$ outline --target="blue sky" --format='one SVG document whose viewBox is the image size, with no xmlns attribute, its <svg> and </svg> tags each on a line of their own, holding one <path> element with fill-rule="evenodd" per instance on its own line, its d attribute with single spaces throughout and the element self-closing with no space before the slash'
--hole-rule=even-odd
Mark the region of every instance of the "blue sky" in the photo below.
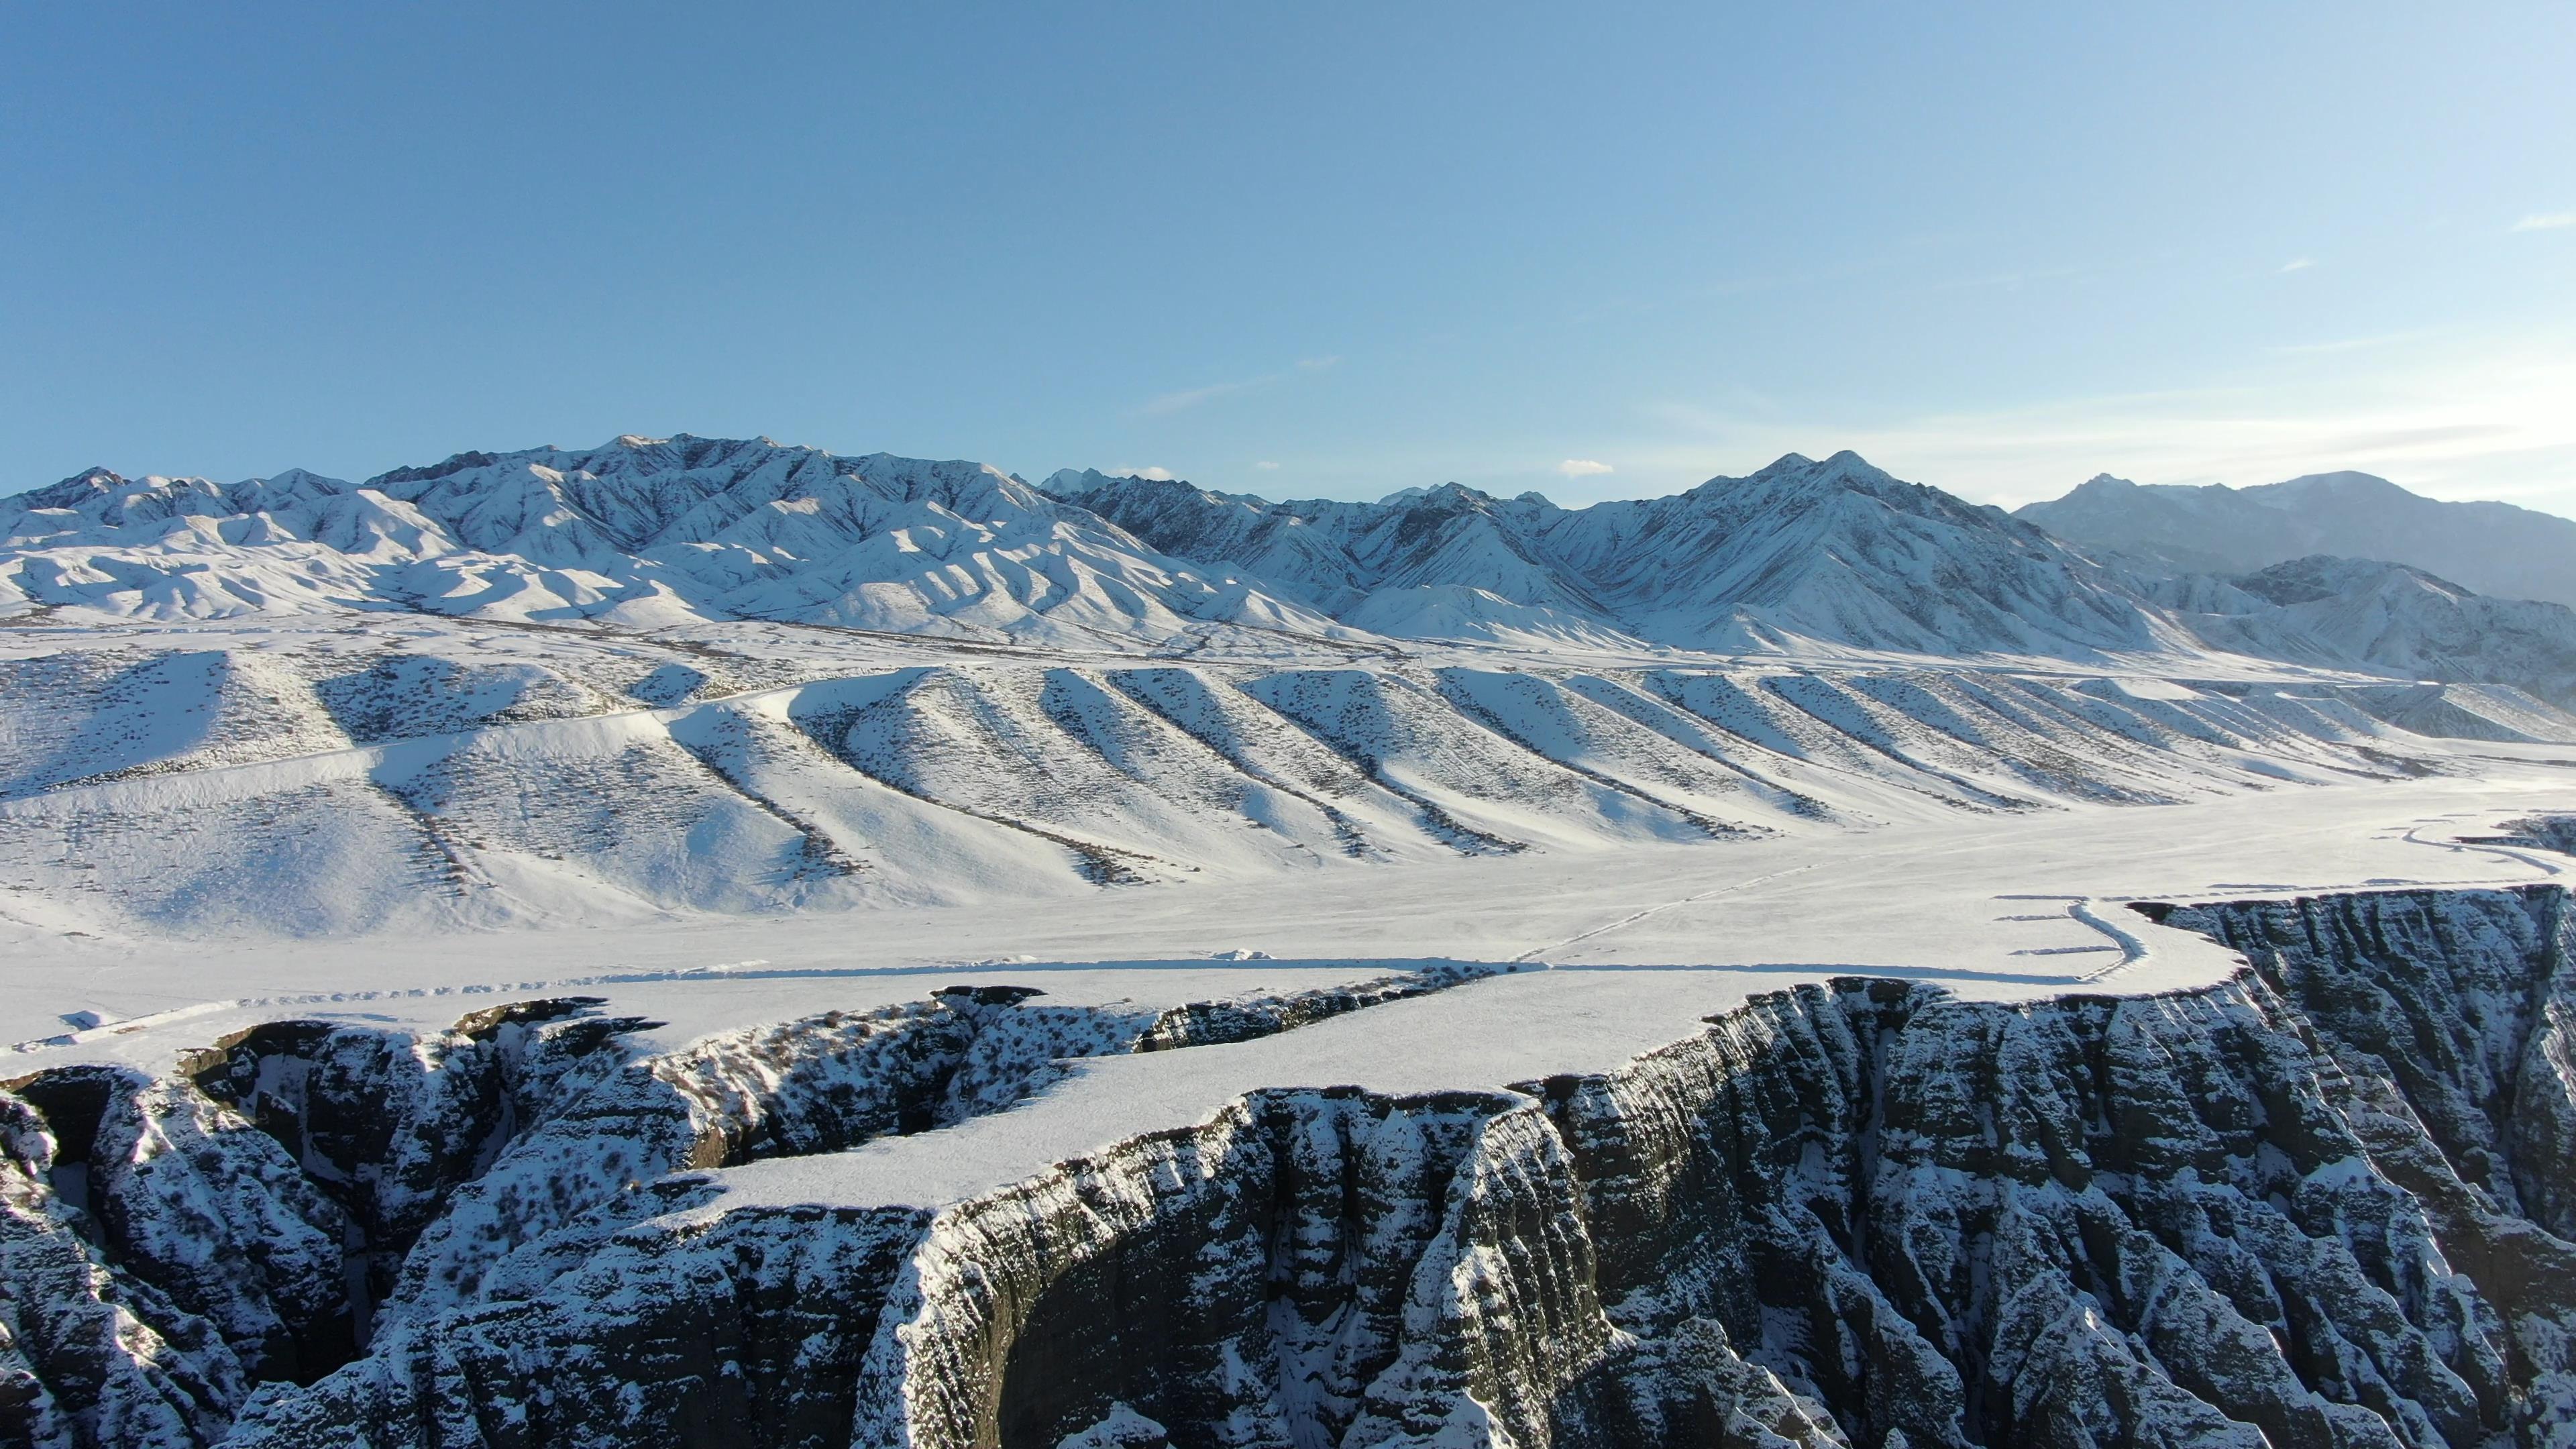
<svg viewBox="0 0 2576 1449">
<path fill-rule="evenodd" d="M 90 466 L 241 477 L 298 465 L 349 477 L 451 453 L 681 430 L 994 462 L 1034 477 L 1061 466 L 1150 469 L 1271 496 L 1365 496 L 1446 479 L 1575 502 L 1669 491 L 1788 452 L 1856 448 L 1890 470 L 1988 502 L 2050 497 L 2101 469 L 2152 482 L 2251 482 L 2357 466 L 2442 497 L 2494 497 L 2576 512 L 2576 6 L 2341 6 L 1855 6 L 1118 5 L 7 6 L 0 22 L 0 492 Z"/>
</svg>

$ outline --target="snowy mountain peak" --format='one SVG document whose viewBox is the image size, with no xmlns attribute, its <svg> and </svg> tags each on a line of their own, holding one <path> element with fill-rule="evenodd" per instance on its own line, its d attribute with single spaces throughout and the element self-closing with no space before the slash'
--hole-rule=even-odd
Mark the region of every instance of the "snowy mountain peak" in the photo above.
<svg viewBox="0 0 2576 1449">
<path fill-rule="evenodd" d="M 0 506 L 0 614 L 40 606 L 155 619 L 396 609 L 509 620 L 600 621 L 642 629 L 709 619 L 758 618 L 993 640 L 1145 644 L 1238 624 L 1324 637 L 1347 632 L 1295 604 L 1155 552 L 1084 509 L 1068 508 L 1004 471 L 974 462 L 836 455 L 772 441 L 626 434 L 596 448 L 457 453 L 434 465 L 398 468 L 353 486 L 298 470 L 226 486 L 199 479 L 126 480 L 100 469 Z"/>
<path fill-rule="evenodd" d="M 1450 510 L 1475 507 L 1494 502 L 1492 495 L 1452 481 L 1422 491 L 1410 500 L 1415 506 L 1427 506 Z"/>
<path fill-rule="evenodd" d="M 1693 492 L 1719 492 L 1753 490 L 1765 492 L 1855 490 L 1874 493 L 1888 488 L 1918 489 L 1921 485 L 1903 483 L 1851 450 L 1841 450 L 1820 461 L 1793 452 L 1742 478 L 1719 477 L 1710 479 Z"/>
<path fill-rule="evenodd" d="M 1815 511 L 1877 511 L 1943 520 L 1977 533 L 1991 533 L 2025 549 L 2046 535 L 1990 506 L 1973 504 L 1940 489 L 1899 479 L 1847 449 L 1819 462 L 1793 453 L 1746 477 L 1715 477 L 1678 497 L 1697 508 L 1739 520 L 1776 514 L 1783 518 Z"/>
<path fill-rule="evenodd" d="M 93 510 L 108 500 L 169 499 L 184 495 L 207 495 L 221 492 L 220 486 L 204 478 L 151 475 L 130 478 L 104 467 L 92 467 L 51 484 L 0 500 L 0 515 L 23 509 Z"/>
<path fill-rule="evenodd" d="M 2337 506 L 2365 505 L 2403 505 L 2404 501 L 2425 502 L 2422 498 L 2381 477 L 2351 469 L 2306 475 L 2275 484 L 2243 491 L 2272 507 L 2289 508 L 2311 501 Z"/>
<path fill-rule="evenodd" d="M 1884 478 L 1890 477 L 1854 451 L 1845 448 L 1820 460 L 1795 452 L 1786 453 L 1748 476 L 1754 479 L 1769 479 L 1783 477 L 1823 478 L 1845 477 Z"/>
<path fill-rule="evenodd" d="M 1038 488 L 996 467 L 685 434 L 622 434 L 595 448 L 470 451 L 351 484 L 296 469 L 232 484 L 90 470 L 0 504 L 0 615 L 40 608 L 158 619 L 396 611 L 649 629 L 712 620 L 753 619 L 1022 643 L 1141 648 L 1220 640 L 1238 626 L 1278 636 L 1448 639 L 1537 648 L 2030 655 L 2080 659 L 2209 646 L 2309 663 L 2386 664 L 2436 678 L 2447 651 L 2480 677 L 2576 696 L 2576 618 L 2506 607 L 2432 574 L 2300 550 L 2270 571 L 2215 567 L 2196 580 L 2101 564 L 2022 518 L 1894 477 L 1848 449 L 1819 460 L 1789 453 L 1746 478 L 1717 477 L 1683 494 L 1565 509 L 1534 492 L 1505 500 L 1455 481 L 1398 491 L 1379 503 L 1262 500 L 1164 479 L 1063 469 Z M 2304 516 L 2302 498 L 2401 500 L 2416 515 L 2450 509 L 2363 474 L 2324 474 L 2276 486 L 2257 502 L 2230 490 L 2156 489 L 2098 476 L 2060 502 L 2137 500 L 2136 510 L 2086 506 L 2097 517 L 2175 506 L 2233 510 L 2280 531 Z"/>
<path fill-rule="evenodd" d="M 2110 494 L 2137 490 L 2141 486 L 2132 480 L 2101 471 L 2078 485 L 2075 493 Z"/>
<path fill-rule="evenodd" d="M 2290 605 L 2393 587 L 2433 594 L 2452 601 L 2474 596 L 2474 592 L 2426 571 L 2401 564 L 2323 555 L 2313 555 L 2276 564 L 2233 580 L 2237 587 L 2275 604 Z"/>
<path fill-rule="evenodd" d="M 1495 502 L 1494 496 L 1451 480 L 1439 485 L 1410 487 L 1393 491 L 1377 500 L 1377 507 L 1388 508 L 1431 506 L 1437 508 L 1451 509 Z"/>
<path fill-rule="evenodd" d="M 226 488 L 204 478 L 149 475 L 132 479 L 103 468 L 94 468 L 44 487 L 0 501 L 0 531 L 12 538 L 47 535 L 69 526 L 125 527 L 164 523 L 173 518 L 212 515 L 234 511 Z M 235 490 L 256 487 L 255 481 L 234 486 Z"/>
<path fill-rule="evenodd" d="M 125 487 L 129 480 L 105 467 L 94 466 L 49 485 L 0 501 L 0 507 L 74 507 L 81 501 Z"/>
<path fill-rule="evenodd" d="M 2108 484 L 2097 477 L 2057 499 L 2023 506 L 2016 515 L 2089 549 L 2115 551 L 2142 565 L 2233 576 L 2313 555 L 2386 560 L 2427 570 L 2491 597 L 2547 600 L 2576 606 L 2576 521 L 2496 502 L 2448 502 L 2422 497 L 2376 475 L 2346 470 L 2251 487 Z"/>
<path fill-rule="evenodd" d="M 1262 502 L 1248 497 L 1199 487 L 1184 480 L 1138 472 L 1105 473 L 1100 470 L 1064 468 L 1049 475 L 1037 486 L 1039 491 L 1059 500 L 1071 500 L 1104 488 L 1119 488 L 1163 493 L 1200 495 L 1212 500 Z"/>
</svg>

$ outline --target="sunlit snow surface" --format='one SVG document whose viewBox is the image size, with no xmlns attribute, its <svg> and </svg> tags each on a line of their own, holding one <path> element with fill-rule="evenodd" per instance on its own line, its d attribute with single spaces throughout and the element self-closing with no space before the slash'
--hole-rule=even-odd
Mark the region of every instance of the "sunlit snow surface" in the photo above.
<svg viewBox="0 0 2576 1449">
<path fill-rule="evenodd" d="M 22 637 L 5 764 L 6 970 L 0 1021 L 15 1073 L 84 1058 L 153 1066 L 252 1022 L 292 1016 L 436 1029 L 485 1004 L 575 990 L 659 1023 L 640 1044 L 663 1050 L 719 1030 L 923 998 L 945 983 L 1028 984 L 1054 1004 L 1169 1005 L 1365 979 L 1428 961 L 1511 964 L 1513 972 L 1236 1046 L 1095 1060 L 1018 1110 L 845 1153 L 729 1169 L 730 1191 L 755 1197 L 944 1202 L 1139 1132 L 1196 1120 L 1252 1087 L 1351 1083 L 1401 1093 L 1611 1068 L 1755 992 L 1841 973 L 1918 977 L 1974 998 L 2162 990 L 2212 982 L 2235 963 L 2206 939 L 2156 927 L 2123 903 L 2554 878 L 2567 860 L 2485 840 L 2503 819 L 2576 806 L 2576 747 L 2534 740 L 2566 718 L 2503 693 L 2454 690 L 2438 701 L 2495 738 L 2432 738 L 2392 724 L 2370 686 L 2296 674 L 2229 683 L 1865 658 L 1807 664 L 1438 651 L 1161 661 L 797 636 L 704 654 L 630 639 L 576 641 L 430 622 L 390 636 L 263 626 L 169 638 L 97 637 L 81 667 L 134 651 L 106 683 L 32 676 L 75 665 Z M 302 916 L 372 891 L 373 916 Z M 1125 873 L 1087 874 L 1085 847 Z M 701 664 L 717 688 L 671 678 Z"/>
<path fill-rule="evenodd" d="M 2070 1261 L 1984 1235 L 1951 1322 L 2025 1323 L 2110 1363 L 2141 1351 L 2083 1290 L 2143 1175 L 2123 1165 L 2079 1186 L 2024 1152 L 2018 1180 L 1991 1162 L 1997 1124 L 2120 1124 L 2101 1164 L 2197 1162 L 2218 1175 L 2156 1201 L 2277 1221 L 2271 1280 L 2356 1302 L 2351 1343 L 2392 1343 L 2371 1299 L 2323 1276 L 2283 1194 L 2432 1273 L 2446 1249 L 2385 1227 L 2430 1137 L 2246 1136 L 2315 1050 L 2420 1053 L 2440 1081 L 2409 1098 L 2469 1145 L 2506 1141 L 2478 1103 L 2498 1063 L 2564 1060 L 2532 983 L 2567 939 L 2560 893 L 2452 893 L 2576 870 L 2576 612 L 2484 598 L 2400 566 L 2306 558 L 2241 579 L 2133 577 L 2008 519 L 1836 455 L 1649 501 L 1573 511 L 1443 487 L 1381 505 L 1282 504 L 1081 474 L 1036 489 L 997 470 L 701 439 L 627 439 L 584 453 L 471 454 L 353 486 L 297 475 L 236 485 L 90 474 L 21 498 L 0 544 L 0 1073 L 13 1092 L 23 1290 L 115 1335 L 138 1389 L 99 1395 L 102 1412 L 149 1411 L 172 1362 L 211 1375 L 199 1418 L 256 1436 L 297 1420 L 332 1442 L 423 1410 L 533 1425 L 548 1401 L 631 1410 L 633 1442 L 667 1442 L 710 1385 L 631 1369 L 687 1362 L 744 1264 L 766 1285 L 752 1327 L 797 1356 L 745 1379 L 759 1397 L 905 1416 L 908 1443 L 993 1443 L 973 1413 L 942 1439 L 894 1383 L 1059 1385 L 1082 1376 L 973 1306 L 1108 1320 L 1075 1273 L 1032 1295 L 985 1292 L 1067 1243 L 1158 1296 L 1204 1281 L 1400 1283 L 1308 1254 L 1353 1232 L 1421 1258 L 1383 1383 L 1433 1417 L 1485 1401 L 1418 1374 L 1458 1325 L 1533 1350 L 1588 1335 L 1642 1355 L 1639 1404 L 1838 1378 L 1805 1345 L 1853 1344 L 1848 1245 L 1803 1203 L 1873 1178 L 1860 1221 L 1939 1246 L 1952 1173 L 2083 1230 Z M 1642 1220 L 1715 1242 L 1760 1220 L 1820 1272 L 1725 1330 L 1769 1357 L 1743 1361 L 1695 1317 L 1733 1288 L 1633 1239 Z M 1292 1389 L 1348 1303 L 1275 1296 L 1201 1347 L 1255 1411 Z M 1829 1097 L 1694 1218 L 1586 1214 L 1776 1129 L 1727 1095 Z M 227 1337 L 191 1358 L 112 1300 L 133 1279 L 204 1292 Z M 1026 1442 L 1107 1445 L 1161 1432 L 1106 1384 Z M 2229 1390 L 2295 1383 L 2288 1342 L 2245 1320 Z M 2301 1089 L 2319 1120 L 2391 1122 L 2363 1070 Z M 2294 990 L 2227 954 L 2305 938 L 2324 973 Z M 151 1236 L 171 1257 L 97 1265 L 81 1213 Z M 2482 1188 L 2566 1221 L 2552 1181 L 2495 1168 Z M 335 1363 L 360 1342 L 367 1357 L 305 1391 L 247 1387 Z M 2339 1006 L 2423 968 L 2401 1011 Z M 2144 1070 L 2107 1098 L 2089 1042 Z M 1454 1173 L 1430 1138 L 1474 1125 L 1478 1146 Z M 2418 1353 L 2458 1327 L 2445 1308 L 2405 1330 Z M 1510 1371 L 1524 1407 L 1573 1380 Z M 2238 902 L 2328 894 L 2172 917 L 2157 902 Z M 1908 1247 L 1893 1270 L 1925 1283 L 1939 1253 Z M 2563 1345 L 2554 1307 L 2514 1331 Z M 49 1369 L 78 1396 L 97 1359 Z"/>
</svg>

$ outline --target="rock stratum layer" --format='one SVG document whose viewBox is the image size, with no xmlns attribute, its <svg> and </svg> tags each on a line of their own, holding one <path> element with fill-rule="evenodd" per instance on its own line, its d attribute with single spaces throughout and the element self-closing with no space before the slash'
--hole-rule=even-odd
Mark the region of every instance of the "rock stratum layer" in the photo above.
<svg viewBox="0 0 2576 1449">
<path fill-rule="evenodd" d="M 29 1444 L 1147 1446 L 1345 1449 L 1382 1445 L 2532 1445 L 2576 1443 L 2576 977 L 2563 889 L 2409 891 L 2150 910 L 2243 951 L 2249 968 L 2211 988 L 2162 996 L 1968 1003 L 1919 984 L 1847 979 L 1765 995 L 1617 1071 L 1419 1097 L 1286 1085 L 958 1203 L 739 1202 L 724 1166 L 940 1128 L 1039 1091 L 1062 1056 L 1221 1044 L 1454 982 L 1411 975 L 1333 992 L 1126 1016 L 965 989 L 879 1013 L 826 1015 L 644 1058 L 580 1001 L 487 1012 L 430 1041 L 337 1024 L 278 1024 L 219 1045 L 170 1078 L 66 1068 L 11 1085 L 0 1193 L 0 1439 Z"/>
</svg>

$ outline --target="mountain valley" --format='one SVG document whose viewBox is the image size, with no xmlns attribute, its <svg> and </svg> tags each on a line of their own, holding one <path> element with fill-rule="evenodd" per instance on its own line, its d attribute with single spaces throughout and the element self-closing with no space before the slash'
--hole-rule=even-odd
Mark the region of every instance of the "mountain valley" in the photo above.
<svg viewBox="0 0 2576 1449">
<path fill-rule="evenodd" d="M 299 472 L 235 484 L 86 472 L 0 508 L 0 1444 L 83 1446 L 923 1445 L 975 1449 L 1374 1449 L 1378 1446 L 2554 1445 L 2576 1443 L 2576 988 L 2565 883 L 2576 870 L 2576 614 L 2367 555 L 2157 564 L 1833 456 L 1582 510 L 1444 485 L 1369 503 L 1265 501 L 1162 479 L 1000 469 L 686 437 L 457 457 L 351 484 Z"/>
</svg>

